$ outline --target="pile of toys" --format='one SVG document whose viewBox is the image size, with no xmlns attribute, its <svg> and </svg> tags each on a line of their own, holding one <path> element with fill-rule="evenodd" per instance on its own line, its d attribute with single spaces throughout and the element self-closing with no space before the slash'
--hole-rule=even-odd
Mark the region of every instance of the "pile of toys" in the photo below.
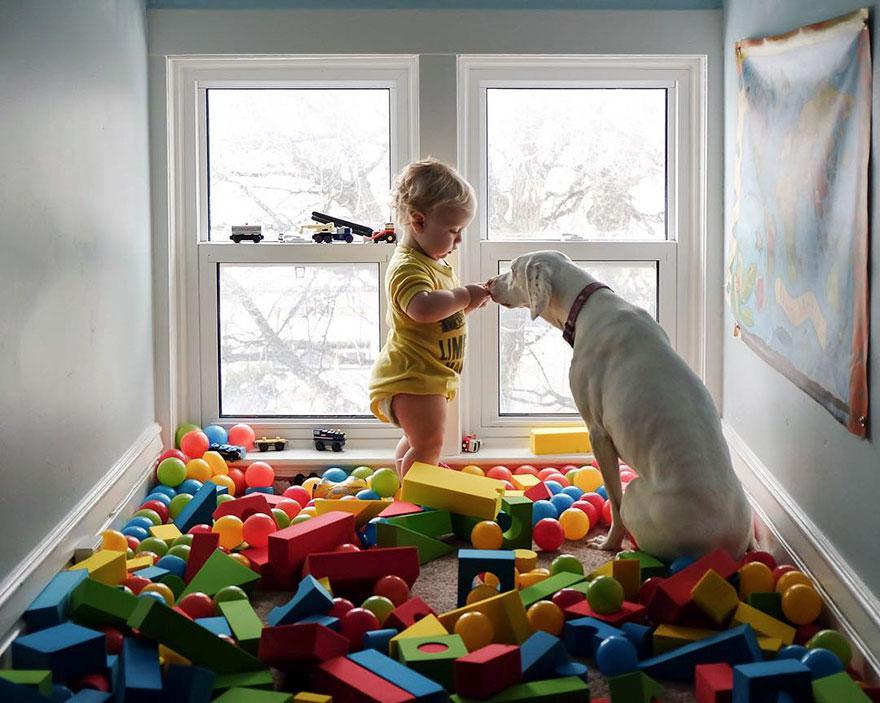
<svg viewBox="0 0 880 703">
<path fill-rule="evenodd" d="M 877 700 L 877 692 L 854 679 L 849 644 L 837 631 L 819 628 L 822 600 L 806 575 L 760 551 L 748 554 L 739 564 L 723 551 L 666 565 L 639 550 L 625 551 L 588 574 L 576 556 L 559 553 L 547 568 L 539 568 L 537 551 L 555 552 L 567 541 L 582 541 L 592 526 L 611 521 L 601 475 L 594 466 L 553 468 L 466 466 L 458 470 L 416 463 L 401 483 L 392 469 L 332 467 L 276 494 L 274 469 L 264 461 L 228 463 L 214 447 L 253 449 L 256 439 L 249 425 L 230 428 L 182 426 L 176 436 L 178 448 L 164 452 L 155 466 L 156 484 L 122 529 L 102 532 L 99 550 L 55 576 L 23 615 L 29 631 L 11 643 L 11 669 L 0 669 L 0 701 L 235 701 L 252 702 L 457 701 L 590 701 L 588 659 L 608 678 L 611 703 L 646 703 L 663 698 L 660 680 L 693 682 L 699 703 L 734 701 L 844 703 Z M 411 592 L 423 564 L 457 552 L 457 608 L 440 613 Z M 260 590 L 287 591 L 282 603 L 260 617 Z M 620 476 L 626 485 L 637 473 L 624 465 Z"/>
</svg>

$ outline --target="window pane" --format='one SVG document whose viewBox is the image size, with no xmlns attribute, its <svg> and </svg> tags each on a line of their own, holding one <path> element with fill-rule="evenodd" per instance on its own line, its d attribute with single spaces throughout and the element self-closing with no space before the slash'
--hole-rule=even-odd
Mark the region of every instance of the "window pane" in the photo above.
<svg viewBox="0 0 880 703">
<path fill-rule="evenodd" d="M 539 317 L 532 322 L 527 308 L 508 309 L 499 306 L 499 415 L 544 415 L 578 413 L 570 393 L 568 376 L 572 357 L 572 348 L 561 338 L 561 332 Z M 631 303 L 644 308 L 657 320 L 657 262 L 577 261 L 576 263 L 597 279 L 607 284 L 619 295 Z M 500 261 L 499 274 L 509 271 L 511 261 Z"/>
<path fill-rule="evenodd" d="M 593 239 L 662 240 L 666 238 L 666 89 L 493 89 L 487 89 L 488 199 L 488 235 L 490 239 L 540 239 L 563 240 Z"/>
<path fill-rule="evenodd" d="M 371 369 L 380 347 L 379 266 L 374 263 L 319 264 L 219 264 L 220 416 L 370 416 L 367 386 Z"/>
<path fill-rule="evenodd" d="M 208 110 L 209 206 L 210 239 L 228 242 L 231 225 L 262 225 L 265 238 L 275 241 L 279 232 L 297 234 L 299 225 L 309 223 L 313 209 L 377 228 L 387 219 L 391 172 L 390 147 L 390 91 L 386 89 L 208 89 Z"/>
</svg>

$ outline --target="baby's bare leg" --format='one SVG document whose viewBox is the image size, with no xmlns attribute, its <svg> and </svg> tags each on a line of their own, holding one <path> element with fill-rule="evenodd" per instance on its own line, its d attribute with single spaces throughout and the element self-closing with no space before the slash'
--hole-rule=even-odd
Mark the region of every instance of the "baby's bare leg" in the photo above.
<svg viewBox="0 0 880 703">
<path fill-rule="evenodd" d="M 402 476 L 402 468 L 403 458 L 411 447 L 406 434 L 404 434 L 399 441 L 395 453 L 395 466 L 398 476 Z"/>
<path fill-rule="evenodd" d="M 396 394 L 392 401 L 392 408 L 410 446 L 403 456 L 399 469 L 401 477 L 405 475 L 414 461 L 435 465 L 439 462 L 445 430 L 447 406 L 447 397 L 439 395 Z"/>
</svg>

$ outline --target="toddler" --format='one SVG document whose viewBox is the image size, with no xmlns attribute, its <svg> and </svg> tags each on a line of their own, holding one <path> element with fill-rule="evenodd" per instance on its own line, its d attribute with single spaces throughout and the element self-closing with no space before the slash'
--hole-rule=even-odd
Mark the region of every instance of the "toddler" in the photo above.
<svg viewBox="0 0 880 703">
<path fill-rule="evenodd" d="M 404 433 L 396 449 L 396 469 L 402 478 L 415 460 L 435 465 L 439 462 L 444 437 L 448 401 L 455 397 L 464 358 L 466 331 L 465 315 L 487 303 L 490 295 L 484 284 L 460 285 L 453 269 L 445 259 L 460 243 L 463 230 L 474 217 L 476 205 L 474 189 L 452 168 L 431 158 L 408 165 L 396 179 L 392 191 L 392 207 L 403 233 L 386 273 L 385 288 L 388 304 L 389 335 L 373 367 L 370 384 L 371 410 L 380 420 L 398 425 Z"/>
</svg>

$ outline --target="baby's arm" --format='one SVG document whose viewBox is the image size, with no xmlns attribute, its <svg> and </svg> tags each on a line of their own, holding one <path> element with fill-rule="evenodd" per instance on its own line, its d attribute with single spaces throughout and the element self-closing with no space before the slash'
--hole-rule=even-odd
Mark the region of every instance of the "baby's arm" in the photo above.
<svg viewBox="0 0 880 703">
<path fill-rule="evenodd" d="M 415 295 L 410 302 L 406 312 L 409 317 L 418 322 L 436 322 L 442 320 L 459 311 L 469 312 L 485 303 L 488 299 L 488 292 L 484 285 L 477 284 L 469 284 L 452 290 L 424 291 Z"/>
</svg>

